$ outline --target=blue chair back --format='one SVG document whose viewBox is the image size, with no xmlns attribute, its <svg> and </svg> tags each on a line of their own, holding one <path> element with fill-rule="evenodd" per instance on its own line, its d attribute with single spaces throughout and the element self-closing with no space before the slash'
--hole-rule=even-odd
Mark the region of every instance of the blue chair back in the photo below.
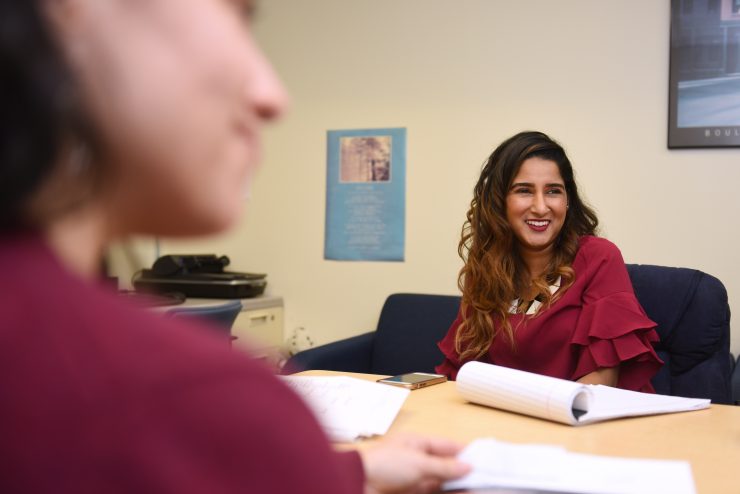
<svg viewBox="0 0 740 494">
<path fill-rule="evenodd" d="M 377 328 L 371 359 L 372 373 L 394 375 L 409 372 L 434 372 L 434 367 L 443 360 L 443 355 L 435 343 L 443 338 L 456 317 L 460 303 L 460 296 L 430 295 L 397 293 L 390 295 L 386 300 L 381 312 Z"/>
<path fill-rule="evenodd" d="M 666 364 L 652 380 L 657 393 L 690 397 L 710 398 L 714 403 L 732 403 L 731 388 L 732 358 L 729 351 L 730 337 L 730 312 L 725 287 L 717 278 L 694 269 L 646 265 L 627 264 L 627 268 L 637 297 L 649 317 L 658 324 L 657 330 L 660 336 L 656 351 Z"/>
</svg>

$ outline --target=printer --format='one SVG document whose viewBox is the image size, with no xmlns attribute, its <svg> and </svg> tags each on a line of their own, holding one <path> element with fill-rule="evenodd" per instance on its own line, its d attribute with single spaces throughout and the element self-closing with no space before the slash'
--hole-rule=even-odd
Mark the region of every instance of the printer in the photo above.
<svg viewBox="0 0 740 494">
<path fill-rule="evenodd" d="M 154 263 L 151 269 L 144 269 L 135 274 L 132 280 L 133 286 L 137 291 L 151 293 L 181 293 L 188 297 L 213 298 L 249 298 L 261 295 L 264 291 L 267 283 L 265 274 L 248 273 L 228 271 L 224 269 L 230 262 L 228 256 L 207 255 L 168 255 L 158 258 Z"/>
</svg>

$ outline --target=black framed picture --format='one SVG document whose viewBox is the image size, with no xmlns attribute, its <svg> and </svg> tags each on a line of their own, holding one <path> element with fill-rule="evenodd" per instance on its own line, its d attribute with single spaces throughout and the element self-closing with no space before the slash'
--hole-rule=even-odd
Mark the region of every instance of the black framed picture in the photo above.
<svg viewBox="0 0 740 494">
<path fill-rule="evenodd" d="M 671 0 L 670 67 L 668 148 L 731 147 L 740 147 L 740 0 Z"/>
</svg>

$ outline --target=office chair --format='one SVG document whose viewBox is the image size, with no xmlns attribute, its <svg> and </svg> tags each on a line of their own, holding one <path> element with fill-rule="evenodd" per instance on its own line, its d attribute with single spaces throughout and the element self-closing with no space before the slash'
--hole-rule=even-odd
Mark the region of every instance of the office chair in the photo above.
<svg viewBox="0 0 740 494">
<path fill-rule="evenodd" d="M 389 375 L 394 375 L 409 372 L 434 372 L 434 367 L 444 359 L 436 343 L 443 338 L 457 315 L 460 303 L 460 296 L 397 293 L 389 296 L 384 303 L 376 330 L 298 353 L 289 360 L 285 367 L 286 371 L 317 369 Z"/>
<path fill-rule="evenodd" d="M 661 394 L 711 399 L 715 403 L 732 404 L 731 376 L 733 365 L 729 349 L 730 341 L 730 310 L 725 287 L 717 278 L 694 269 L 632 264 L 627 267 L 637 297 L 649 317 L 658 324 L 659 342 L 655 347 L 656 352 L 665 363 L 652 381 L 656 391 Z"/>
<path fill-rule="evenodd" d="M 732 403 L 732 394 L 730 386 L 732 367 L 729 350 L 730 314 L 726 290 L 719 280 L 703 272 L 691 269 L 646 265 L 626 265 L 637 297 L 650 318 L 657 323 L 660 341 L 654 348 L 665 364 L 652 381 L 657 393 L 709 399 L 716 403 Z M 411 294 L 392 294 L 385 301 L 376 330 L 298 353 L 285 365 L 285 372 L 314 369 L 392 375 L 410 372 L 434 372 L 434 367 L 444 359 L 436 344 L 444 336 L 457 315 L 461 297 L 454 296 Z"/>
<path fill-rule="evenodd" d="M 732 373 L 731 383 L 732 389 L 732 400 L 735 405 L 740 405 L 740 356 L 738 356 L 737 361 L 734 361 L 734 356 L 733 359 L 734 369 Z"/>
</svg>

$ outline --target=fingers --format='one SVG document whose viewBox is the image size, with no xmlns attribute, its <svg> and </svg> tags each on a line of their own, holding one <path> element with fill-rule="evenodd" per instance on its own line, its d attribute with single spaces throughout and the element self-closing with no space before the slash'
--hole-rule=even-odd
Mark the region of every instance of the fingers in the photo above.
<svg viewBox="0 0 740 494">
<path fill-rule="evenodd" d="M 461 444 L 451 440 L 443 438 L 428 438 L 422 438 L 424 443 L 423 446 L 423 450 L 430 454 L 442 456 L 455 456 L 461 452 L 464 446 Z"/>
<path fill-rule="evenodd" d="M 470 472 L 471 467 L 457 460 L 456 456 L 461 446 L 451 440 L 404 435 L 389 438 L 378 443 L 373 447 L 360 451 L 365 469 L 367 485 L 373 492 L 388 493 L 423 493 L 435 491 L 442 482 L 460 477 Z"/>
<path fill-rule="evenodd" d="M 445 480 L 449 480 L 458 478 L 470 472 L 471 466 L 461 462 L 454 458 L 445 458 L 441 457 L 427 456 L 420 464 L 421 471 L 424 476 Z"/>
<path fill-rule="evenodd" d="M 397 434 L 399 435 L 388 437 L 387 441 L 397 443 L 423 451 L 429 454 L 441 456 L 455 456 L 461 452 L 464 447 L 461 443 L 444 438 L 420 436 L 409 434 Z"/>
</svg>

